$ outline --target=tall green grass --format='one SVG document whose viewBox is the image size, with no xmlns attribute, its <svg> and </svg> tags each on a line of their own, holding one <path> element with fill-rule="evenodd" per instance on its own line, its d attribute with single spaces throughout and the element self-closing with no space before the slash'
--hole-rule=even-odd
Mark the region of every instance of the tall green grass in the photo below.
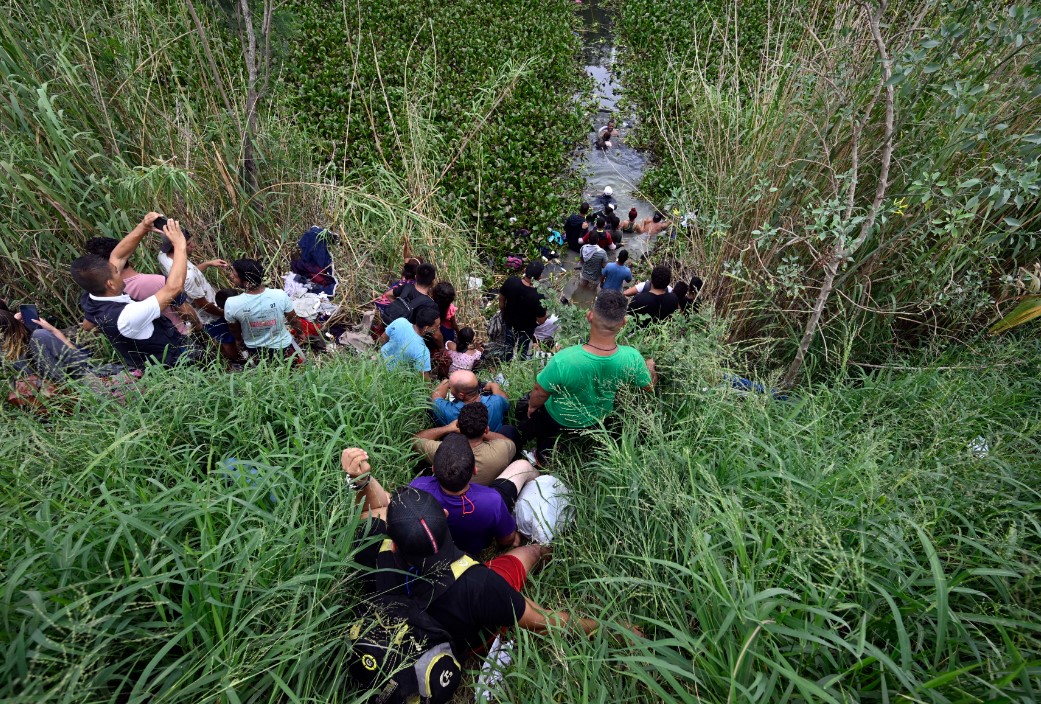
<svg viewBox="0 0 1041 704">
<path fill-rule="evenodd" d="M 795 349 L 822 282 L 824 265 L 837 243 L 855 241 L 875 195 L 884 130 L 878 54 L 868 27 L 866 4 L 790 1 L 768 4 L 636 0 L 617 4 L 627 96 L 641 120 L 637 134 L 661 159 L 643 187 L 678 213 L 698 212 L 697 222 L 683 231 L 668 253 L 693 267 L 709 283 L 706 291 L 719 312 L 733 317 L 736 339 L 781 340 L 786 356 Z M 811 352 L 817 365 L 840 366 L 845 358 L 880 362 L 895 345 L 906 350 L 970 336 L 998 317 L 1014 296 L 1009 277 L 1039 256 L 1039 101 L 1036 74 L 1041 48 L 1037 10 L 1028 4 L 922 2 L 887 4 L 880 31 L 892 64 L 896 115 L 893 164 L 878 220 L 842 267 Z"/>
<path fill-rule="evenodd" d="M 48 316 L 78 321 L 77 290 L 66 271 L 87 238 L 99 235 L 122 237 L 148 210 L 160 210 L 183 221 L 196 235 L 200 257 L 262 257 L 275 273 L 287 271 L 299 235 L 314 224 L 329 226 L 344 235 L 332 249 L 343 283 L 340 302 L 353 307 L 384 289 L 389 272 L 400 268 L 402 248 L 407 242 L 418 256 L 436 260 L 444 276 L 458 282 L 475 269 L 473 232 L 445 215 L 438 183 L 444 164 L 428 109 L 432 98 L 421 85 L 388 85 L 383 89 L 400 96 L 411 112 L 401 115 L 400 140 L 383 146 L 395 169 L 378 162 L 356 164 L 350 172 L 332 177 L 314 154 L 306 122 L 291 113 L 277 86 L 262 100 L 253 139 L 258 157 L 258 190 L 245 186 L 241 172 L 246 89 L 236 26 L 221 6 L 196 3 L 215 58 L 216 76 L 205 58 L 186 3 L 92 3 L 75 0 L 69 3 L 5 3 L 0 6 L 0 87 L 6 99 L 0 105 L 0 186 L 6 215 L 0 223 L 0 275 L 5 299 L 39 302 Z M 279 47 L 294 36 L 292 26 L 277 22 L 274 73 L 281 71 Z M 134 263 L 144 271 L 155 270 L 154 243 L 147 243 Z M 467 107 L 488 102 L 476 91 L 458 98 Z M 493 92 L 504 87 L 490 78 L 481 88 Z M 512 73 L 495 76 L 506 84 Z"/>
<path fill-rule="evenodd" d="M 573 488 L 579 523 L 562 536 L 549 566 L 533 577 L 526 592 L 540 603 L 606 619 L 605 631 L 589 641 L 565 632 L 541 638 L 522 633 L 500 697 L 506 701 L 931 701 L 1034 700 L 1041 685 L 1038 582 L 1041 391 L 1037 343 L 982 348 L 940 362 L 946 369 L 844 373 L 785 402 L 737 395 L 720 382 L 744 363 L 722 344 L 727 330 L 706 318 L 628 333 L 627 341 L 658 360 L 662 383 L 654 394 L 620 393 L 621 434 L 592 433 L 587 446 L 565 453 L 554 470 Z M 343 357 L 297 372 L 263 369 L 214 378 L 194 369 L 150 373 L 125 406 L 88 397 L 62 404 L 44 422 L 4 408 L 0 425 L 3 588 L 0 615 L 4 659 L 0 695 L 5 701 L 359 701 L 343 676 L 348 609 L 355 599 L 351 539 L 357 521 L 337 463 L 340 448 L 367 447 L 387 487 L 409 480 L 409 435 L 421 427 L 427 388 L 413 377 L 388 373 L 371 362 Z M 253 485 L 229 480 L 218 464 L 229 456 L 261 465 L 265 477 Z M 529 388 L 538 364 L 515 362 L 505 369 L 514 398 Z M 582 333 L 582 318 L 568 311 L 560 340 L 570 344 Z M 642 627 L 647 640 L 625 638 L 620 618 Z M 979 457 L 969 445 L 985 437 L 990 453 Z"/>
</svg>

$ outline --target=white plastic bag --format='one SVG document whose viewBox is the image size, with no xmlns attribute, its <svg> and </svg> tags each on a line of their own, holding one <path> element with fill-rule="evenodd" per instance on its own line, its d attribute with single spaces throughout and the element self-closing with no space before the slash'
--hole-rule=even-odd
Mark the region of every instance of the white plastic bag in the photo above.
<svg viewBox="0 0 1041 704">
<path fill-rule="evenodd" d="M 514 640 L 504 641 L 500 633 L 495 639 L 482 665 L 481 672 L 475 687 L 475 703 L 484 704 L 495 700 L 493 690 L 502 683 L 505 671 L 512 663 L 512 653 L 514 646 Z"/>
<path fill-rule="evenodd" d="M 518 531 L 540 545 L 550 543 L 556 534 L 574 520 L 574 508 L 568 499 L 569 489 L 558 479 L 549 475 L 542 475 L 526 484 L 519 495 L 514 512 Z"/>
</svg>

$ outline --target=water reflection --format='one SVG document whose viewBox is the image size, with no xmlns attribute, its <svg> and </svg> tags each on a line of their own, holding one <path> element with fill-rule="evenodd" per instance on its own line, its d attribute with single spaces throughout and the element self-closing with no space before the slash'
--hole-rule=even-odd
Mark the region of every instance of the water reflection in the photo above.
<svg viewBox="0 0 1041 704">
<path fill-rule="evenodd" d="M 591 124 L 585 145 L 576 152 L 574 168 L 585 176 L 586 184 L 582 198 L 595 206 L 595 198 L 610 186 L 617 204 L 616 214 L 624 221 L 630 208 L 636 208 L 639 220 L 654 214 L 655 208 L 638 194 L 638 186 L 647 165 L 646 154 L 627 146 L 627 134 L 633 123 L 632 118 L 620 112 L 618 106 L 623 89 L 617 81 L 613 70 L 617 54 L 613 39 L 613 23 L 610 13 L 596 1 L 584 0 L 580 12 L 582 19 L 583 57 L 586 71 L 594 83 L 594 96 L 598 109 Z M 563 295 L 577 304 L 589 306 L 593 297 L 592 292 L 579 286 L 577 274 L 573 274 L 563 290 Z M 630 253 L 630 260 L 637 260 L 650 248 L 650 237 L 629 233 L 623 236 L 623 247 Z M 617 128 L 610 147 L 604 150 L 596 148 L 598 130 L 612 120 Z M 574 273 L 579 257 L 569 251 L 562 259 L 561 265 L 570 273 Z M 609 258 L 613 260 L 617 252 L 609 252 Z"/>
</svg>

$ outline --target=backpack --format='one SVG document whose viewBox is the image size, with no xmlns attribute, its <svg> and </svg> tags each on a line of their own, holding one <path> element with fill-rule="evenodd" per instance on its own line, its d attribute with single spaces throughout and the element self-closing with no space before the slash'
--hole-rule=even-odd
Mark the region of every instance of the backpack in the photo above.
<svg viewBox="0 0 1041 704">
<path fill-rule="evenodd" d="M 450 701 L 461 680 L 462 667 L 452 648 L 450 635 L 425 609 L 424 604 L 429 604 L 453 585 L 466 570 L 479 563 L 464 555 L 450 564 L 449 579 L 439 581 L 429 589 L 411 596 L 382 594 L 366 601 L 347 632 L 352 645 L 347 665 L 352 679 L 366 689 L 378 692 L 373 700 L 379 704 L 401 704 L 418 701 L 424 704 L 443 704 Z M 387 538 L 381 546 L 378 561 L 384 570 L 393 569 L 392 542 Z"/>
<path fill-rule="evenodd" d="M 411 321 L 413 312 L 420 307 L 431 307 L 439 311 L 437 304 L 428 296 L 420 292 L 411 284 L 406 284 L 402 289 L 400 295 L 383 310 L 382 317 L 385 326 L 390 325 L 393 321 L 403 317 Z"/>
</svg>

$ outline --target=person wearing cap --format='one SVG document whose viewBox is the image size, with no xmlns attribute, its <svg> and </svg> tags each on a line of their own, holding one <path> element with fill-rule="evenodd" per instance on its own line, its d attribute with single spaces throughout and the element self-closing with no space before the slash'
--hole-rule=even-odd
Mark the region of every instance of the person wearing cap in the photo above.
<svg viewBox="0 0 1041 704">
<path fill-rule="evenodd" d="M 540 464 L 545 464 L 558 437 L 573 435 L 573 431 L 597 426 L 613 411 L 615 395 L 621 384 L 630 383 L 644 389 L 651 389 L 657 380 L 654 358 L 644 359 L 636 349 L 618 344 L 617 337 L 626 323 L 627 298 L 618 291 L 602 291 L 587 315 L 590 326 L 588 342 L 573 346 L 556 353 L 539 375 L 529 397 L 528 414 L 531 419 L 537 446 L 536 455 Z"/>
<path fill-rule="evenodd" d="M 542 301 L 544 297 L 537 289 L 537 284 L 544 270 L 543 262 L 537 260 L 527 263 L 523 278 L 512 276 L 508 277 L 501 287 L 498 300 L 506 333 L 504 359 L 509 362 L 517 351 L 524 360 L 528 358 L 530 346 L 534 340 L 534 332 L 538 324 L 537 319 L 543 307 Z"/>
<path fill-rule="evenodd" d="M 453 539 L 460 548 L 469 554 L 476 556 L 494 540 L 499 546 L 518 547 L 521 541 L 512 512 L 522 487 L 539 473 L 525 459 L 514 462 L 487 486 L 472 482 L 477 474 L 474 453 L 467 438 L 458 433 L 452 433 L 442 439 L 433 457 L 433 476 L 419 476 L 409 484 L 433 495 L 445 510 Z"/>
<path fill-rule="evenodd" d="M 613 189 L 611 186 L 607 186 L 597 198 L 598 204 L 603 208 L 610 204 L 614 204 L 615 200 L 613 196 Z"/>
<path fill-rule="evenodd" d="M 415 597 L 433 593 L 433 585 L 451 583 L 429 602 L 426 612 L 450 633 L 456 653 L 483 652 L 499 630 L 515 626 L 542 634 L 550 627 L 564 627 L 573 621 L 586 633 L 591 633 L 599 626 L 593 619 L 574 617 L 567 612 L 546 610 L 520 593 L 529 573 L 548 551 L 537 544 L 518 547 L 483 564 L 466 563 L 465 553 L 454 544 L 445 511 L 432 494 L 410 486 L 399 489 L 391 496 L 372 475 L 368 453 L 360 448 L 346 448 L 341 455 L 341 464 L 362 507 L 362 547 L 355 556 L 356 562 L 369 569 L 362 578 L 369 591 L 409 590 Z M 452 567 L 460 564 L 468 565 L 457 577 Z"/>
</svg>

